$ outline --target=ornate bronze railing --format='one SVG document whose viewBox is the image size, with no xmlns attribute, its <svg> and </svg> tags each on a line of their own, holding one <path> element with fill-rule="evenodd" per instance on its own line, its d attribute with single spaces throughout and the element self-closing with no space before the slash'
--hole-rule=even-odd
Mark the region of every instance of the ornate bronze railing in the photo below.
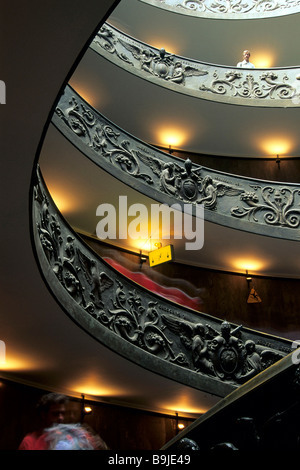
<svg viewBox="0 0 300 470">
<path fill-rule="evenodd" d="M 93 252 L 69 226 L 56 208 L 38 170 L 33 188 L 33 232 L 36 252 L 43 275 L 50 289 L 57 300 L 72 319 L 98 341 L 114 351 L 145 368 L 198 389 L 223 397 L 250 378 L 289 353 L 291 346 L 290 341 L 261 333 L 200 313 L 167 300 L 147 290 L 123 276 Z"/>
<path fill-rule="evenodd" d="M 291 67 L 264 69 L 254 69 L 223 66 L 206 63 L 170 54 L 164 49 L 157 49 L 133 38 L 106 23 L 100 30 L 92 42 L 90 47 L 100 55 L 129 72 L 158 85 L 183 94 L 206 100 L 245 106 L 266 107 L 300 107 L 300 67 Z"/>
<path fill-rule="evenodd" d="M 222 19 L 257 19 L 281 16 L 292 14 L 300 12 L 300 0 L 139 0 L 145 3 L 174 12 L 198 17 Z"/>
<path fill-rule="evenodd" d="M 223 451 L 227 452 L 232 450 L 252 452 L 259 451 L 288 451 L 294 451 L 299 449 L 300 434 L 298 420 L 300 405 L 299 399 L 300 383 L 299 350 L 295 351 L 255 377 L 223 399 L 165 445 L 161 450 L 171 454 L 185 454 L 193 458 L 193 451 Z"/>
<path fill-rule="evenodd" d="M 83 100 L 72 88 L 68 86 L 59 102 L 52 120 L 57 129 L 75 145 L 79 150 L 100 167 L 121 181 L 155 200 L 168 205 L 179 204 L 189 204 L 194 208 L 202 204 L 204 208 L 204 216 L 205 220 L 225 226 L 263 235 L 293 240 L 300 240 L 300 184 L 279 183 L 241 177 L 212 170 L 192 163 L 189 159 L 183 160 L 158 150 L 129 135 L 108 120 Z"/>
</svg>

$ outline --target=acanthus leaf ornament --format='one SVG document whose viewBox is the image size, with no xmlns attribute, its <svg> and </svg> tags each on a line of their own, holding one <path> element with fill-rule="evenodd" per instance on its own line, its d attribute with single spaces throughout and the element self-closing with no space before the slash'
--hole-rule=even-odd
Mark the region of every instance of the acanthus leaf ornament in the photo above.
<svg viewBox="0 0 300 470">
<path fill-rule="evenodd" d="M 249 206 L 235 207 L 231 209 L 232 216 L 241 218 L 246 217 L 256 222 L 260 222 L 257 216 L 260 212 L 264 214 L 263 219 L 264 222 L 269 225 L 275 225 L 294 229 L 299 227 L 300 221 L 300 199 L 295 197 L 300 196 L 300 190 L 286 187 L 275 188 L 271 186 L 266 186 L 262 187 L 253 185 L 254 191 L 245 193 L 239 198 Z"/>
<path fill-rule="evenodd" d="M 250 99 L 291 99 L 297 94 L 297 89 L 292 84 L 286 83 L 289 80 L 286 74 L 282 77 L 282 81 L 274 81 L 278 79 L 278 75 L 271 71 L 263 73 L 256 79 L 252 73 L 243 74 L 243 73 L 236 71 L 229 71 L 224 74 L 226 75 L 222 79 L 216 71 L 214 74 L 214 79 L 210 85 L 202 84 L 199 89 L 203 91 L 221 95 L 231 94 L 229 96 Z"/>
<path fill-rule="evenodd" d="M 86 144 L 113 164 L 118 166 L 129 174 L 134 177 L 143 179 L 151 184 L 151 179 L 149 175 L 140 172 L 139 165 L 134 151 L 130 150 L 130 144 L 126 139 L 119 141 L 120 134 L 113 129 L 110 125 L 102 124 L 92 112 L 86 109 L 85 105 L 77 101 L 76 97 L 73 96 L 69 102 L 70 106 L 64 110 L 59 107 L 56 108 L 56 113 L 74 133 L 86 143 Z"/>
<path fill-rule="evenodd" d="M 125 37 L 121 38 L 116 37 L 115 42 L 120 44 L 126 50 L 131 54 L 132 58 L 128 58 L 125 54 L 117 54 L 122 60 L 134 66 L 138 66 L 140 70 L 158 78 L 180 84 L 184 84 L 187 77 L 194 76 L 202 76 L 207 74 L 207 71 L 191 65 L 192 64 L 184 64 L 184 62 L 174 55 L 169 53 L 163 48 L 157 50 L 146 45 L 140 46 L 136 41 L 134 44 Z M 115 50 L 109 52 L 116 52 L 116 48 Z M 103 28 L 107 29 L 107 25 Z"/>
</svg>

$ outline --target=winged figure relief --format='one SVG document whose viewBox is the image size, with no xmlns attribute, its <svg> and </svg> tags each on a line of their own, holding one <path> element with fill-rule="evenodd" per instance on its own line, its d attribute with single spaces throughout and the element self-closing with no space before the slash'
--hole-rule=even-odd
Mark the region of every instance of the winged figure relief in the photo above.
<svg viewBox="0 0 300 470">
<path fill-rule="evenodd" d="M 153 70 L 151 66 L 152 61 L 155 55 L 151 50 L 146 48 L 142 48 L 134 44 L 131 44 L 119 38 L 119 43 L 128 51 L 132 54 L 133 58 L 137 60 L 140 64 L 141 70 L 143 70 L 149 73 L 154 74 Z M 135 64 L 128 58 L 127 57 L 127 62 L 129 62 L 133 65 Z"/>
<path fill-rule="evenodd" d="M 137 152 L 137 156 L 159 179 L 159 190 L 184 201 L 191 202 L 198 202 L 197 200 L 199 196 L 199 186 L 201 183 L 202 179 L 200 175 L 201 171 L 201 167 L 194 169 L 192 167 L 192 163 L 190 159 L 186 159 L 182 166 L 174 161 L 163 161 L 156 157 L 139 152 Z"/>
<path fill-rule="evenodd" d="M 201 195 L 197 202 L 203 203 L 205 208 L 211 209 L 215 209 L 217 204 L 218 198 L 225 196 L 231 197 L 240 195 L 246 191 L 242 188 L 228 183 L 221 182 L 212 178 L 213 177 L 209 175 L 207 175 L 203 178 L 200 190 Z"/>
<path fill-rule="evenodd" d="M 204 70 L 188 65 L 183 65 L 183 63 L 179 61 L 177 62 L 176 62 L 172 71 L 172 76 L 169 77 L 169 80 L 175 83 L 180 84 L 185 84 L 185 80 L 187 77 L 198 76 L 203 76 L 208 74 L 208 70 Z"/>
<path fill-rule="evenodd" d="M 208 356 L 208 351 L 205 327 L 202 323 L 194 323 L 170 314 L 163 314 L 162 319 L 168 329 L 177 335 L 182 343 L 192 354 L 192 360 L 196 370 L 206 373 L 210 375 L 215 375 L 213 365 Z"/>
<path fill-rule="evenodd" d="M 181 166 L 174 162 L 165 162 L 156 157 L 137 151 L 136 154 L 139 159 L 158 177 L 159 181 L 159 189 L 164 192 L 173 196 L 178 196 L 179 194 L 178 188 L 180 187 L 179 183 L 181 178 L 182 168 Z"/>
<path fill-rule="evenodd" d="M 215 209 L 219 198 L 224 196 L 231 197 L 243 194 L 245 191 L 242 187 L 228 183 L 219 181 L 208 175 L 201 177 L 201 167 L 193 168 L 190 158 L 185 160 L 182 167 L 174 161 L 165 162 L 154 156 L 137 151 L 136 155 L 159 179 L 159 189 L 168 194 L 187 202 L 194 202 L 198 204 L 203 204 L 206 209 Z"/>
<path fill-rule="evenodd" d="M 235 383 L 243 383 L 267 367 L 283 357 L 285 353 L 264 345 L 257 344 L 254 340 L 249 339 L 244 342 L 241 338 L 241 333 L 242 326 L 232 327 L 227 321 L 223 321 L 218 332 L 212 325 L 197 322 L 193 323 L 177 316 L 162 314 L 162 320 L 167 328 L 179 338 L 181 342 L 191 355 L 194 366 L 198 372 L 217 377 L 222 380 L 229 381 Z"/>
<path fill-rule="evenodd" d="M 140 69 L 151 74 L 178 84 L 185 84 L 185 78 L 193 76 L 203 76 L 209 73 L 207 71 L 188 64 L 186 65 L 171 54 L 167 53 L 164 47 L 157 51 L 149 48 L 143 48 L 135 44 L 131 44 L 119 38 L 120 44 L 128 51 L 132 54 L 133 58 L 137 60 L 140 65 Z"/>
</svg>

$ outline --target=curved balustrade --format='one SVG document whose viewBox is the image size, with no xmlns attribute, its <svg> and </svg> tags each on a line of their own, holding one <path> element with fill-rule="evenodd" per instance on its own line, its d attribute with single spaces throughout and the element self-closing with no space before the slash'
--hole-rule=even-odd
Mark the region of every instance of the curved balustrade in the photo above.
<svg viewBox="0 0 300 470">
<path fill-rule="evenodd" d="M 52 120 L 53 124 L 84 154 L 99 166 L 126 184 L 157 201 L 170 206 L 177 204 L 183 205 L 188 204 L 197 213 L 196 208 L 200 205 L 204 205 L 204 216 L 205 220 L 225 226 L 263 235 L 293 240 L 300 240 L 300 185 L 271 182 L 241 177 L 212 170 L 194 164 L 188 159 L 184 161 L 147 145 L 118 128 L 80 98 L 73 89 L 68 86 L 59 102 Z"/>
<path fill-rule="evenodd" d="M 300 11 L 300 1 L 294 0 L 139 0 L 145 3 L 178 13 L 199 17 L 207 18 L 226 19 L 256 19 L 281 16 L 297 13 Z"/>
<path fill-rule="evenodd" d="M 287 340 L 281 339 L 238 326 L 231 325 L 208 315 L 191 310 L 174 303 L 141 287 L 119 273 L 93 252 L 67 224 L 55 206 L 38 170 L 33 189 L 33 233 L 37 257 L 45 279 L 54 296 L 74 321 L 96 339 L 119 354 L 155 372 L 198 389 L 223 397 L 251 377 L 283 357 L 290 351 L 291 343 Z"/>
<path fill-rule="evenodd" d="M 300 382 L 299 349 L 286 357 L 246 383 L 219 402 L 207 412 L 182 431 L 161 449 L 173 454 L 187 454 L 192 458 L 193 450 L 210 451 L 224 451 L 239 450 L 251 452 L 256 451 L 291 451 L 299 449 L 299 441 L 300 437 L 298 420 L 299 412 L 299 391 Z"/>
<path fill-rule="evenodd" d="M 174 91 L 206 100 L 244 106 L 267 107 L 300 107 L 300 67 L 292 67 L 265 69 L 248 69 L 215 65 L 184 58 L 168 53 L 163 49 L 157 49 L 136 40 L 106 23 L 100 30 L 92 42 L 90 47 L 99 54 L 118 66 L 140 77 L 158 85 Z"/>
</svg>

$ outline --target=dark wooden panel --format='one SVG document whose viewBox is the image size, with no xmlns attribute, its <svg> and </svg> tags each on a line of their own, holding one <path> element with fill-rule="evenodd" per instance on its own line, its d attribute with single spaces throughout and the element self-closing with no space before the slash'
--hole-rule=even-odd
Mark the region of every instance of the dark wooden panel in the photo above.
<svg viewBox="0 0 300 470">
<path fill-rule="evenodd" d="M 85 416 L 84 421 L 94 432 L 101 436 L 111 450 L 158 450 L 176 434 L 176 417 L 165 415 L 103 403 L 86 401 L 92 408 L 92 414 Z M 0 378 L 0 450 L 17 450 L 24 435 L 37 429 L 36 404 L 45 391 Z M 66 422 L 80 422 L 81 416 L 81 400 L 70 397 L 67 407 Z M 179 420 L 186 425 L 190 424 L 193 420 L 185 418 Z"/>
<path fill-rule="evenodd" d="M 294 183 L 300 183 L 300 158 L 286 158 L 282 157 L 280 160 L 280 165 L 277 164 L 275 155 L 269 158 L 254 158 L 222 157 L 206 155 L 201 155 L 174 151 L 173 155 L 184 159 L 189 158 L 194 162 L 205 167 L 220 171 L 237 175 L 273 181 L 278 181 Z"/>
</svg>

